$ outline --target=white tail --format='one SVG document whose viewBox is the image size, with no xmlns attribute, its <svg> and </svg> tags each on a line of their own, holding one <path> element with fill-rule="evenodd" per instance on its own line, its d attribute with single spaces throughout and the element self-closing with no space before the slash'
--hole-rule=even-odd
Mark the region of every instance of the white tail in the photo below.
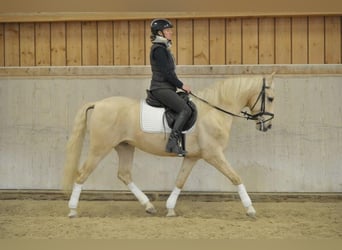
<svg viewBox="0 0 342 250">
<path fill-rule="evenodd" d="M 82 150 L 84 138 L 85 137 L 87 120 L 87 111 L 95 107 L 95 103 L 87 103 L 79 110 L 76 116 L 74 121 L 73 130 L 68 141 L 66 152 L 66 157 L 65 161 L 62 186 L 64 191 L 69 192 L 71 190 L 76 177 L 77 177 L 80 158 Z"/>
</svg>

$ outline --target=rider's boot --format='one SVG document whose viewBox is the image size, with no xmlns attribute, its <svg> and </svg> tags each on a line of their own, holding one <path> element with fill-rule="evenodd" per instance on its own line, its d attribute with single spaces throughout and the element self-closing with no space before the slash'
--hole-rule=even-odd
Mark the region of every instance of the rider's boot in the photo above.
<svg viewBox="0 0 342 250">
<path fill-rule="evenodd" d="M 175 122 L 172 130 L 170 134 L 168 142 L 166 146 L 166 152 L 174 153 L 178 155 L 179 156 L 185 156 L 187 152 L 188 151 L 183 150 L 181 143 L 181 132 L 189 117 L 188 112 L 184 110 L 185 111 L 180 112 Z"/>
</svg>

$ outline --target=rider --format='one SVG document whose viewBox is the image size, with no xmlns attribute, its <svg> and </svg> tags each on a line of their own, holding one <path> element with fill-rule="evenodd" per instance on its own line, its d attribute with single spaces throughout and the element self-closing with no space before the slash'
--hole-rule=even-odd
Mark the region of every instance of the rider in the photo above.
<svg viewBox="0 0 342 250">
<path fill-rule="evenodd" d="M 150 86 L 150 90 L 152 94 L 158 101 L 178 114 L 167 143 L 166 148 L 166 152 L 175 153 L 180 156 L 184 156 L 187 152 L 181 148 L 180 142 L 182 130 L 191 115 L 191 109 L 183 99 L 176 94 L 177 88 L 181 89 L 190 94 L 190 87 L 184 84 L 178 78 L 175 72 L 175 62 L 172 54 L 170 50 L 173 24 L 168 19 L 154 19 L 151 23 L 151 40 L 152 44 L 150 52 L 150 60 L 152 71 L 152 78 Z"/>
</svg>

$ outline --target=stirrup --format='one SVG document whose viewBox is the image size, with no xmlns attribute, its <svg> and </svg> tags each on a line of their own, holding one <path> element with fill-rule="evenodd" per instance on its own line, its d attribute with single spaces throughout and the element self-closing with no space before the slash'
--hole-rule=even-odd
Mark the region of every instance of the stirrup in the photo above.
<svg viewBox="0 0 342 250">
<path fill-rule="evenodd" d="M 181 146 L 177 143 L 173 145 L 167 145 L 166 148 L 166 152 L 170 153 L 174 153 L 178 155 L 180 157 L 184 157 L 187 153 L 187 151 L 183 150 Z"/>
<path fill-rule="evenodd" d="M 181 149 L 179 149 L 181 150 L 176 152 L 172 150 L 168 150 L 167 148 L 166 152 L 170 153 L 174 153 L 178 156 L 181 157 L 185 157 L 187 153 L 187 151 L 185 151 Z"/>
</svg>

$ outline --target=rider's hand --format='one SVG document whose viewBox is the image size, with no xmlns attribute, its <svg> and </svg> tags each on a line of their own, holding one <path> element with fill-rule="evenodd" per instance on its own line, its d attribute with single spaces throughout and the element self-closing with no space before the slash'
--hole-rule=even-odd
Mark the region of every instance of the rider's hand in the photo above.
<svg viewBox="0 0 342 250">
<path fill-rule="evenodd" d="M 191 91 L 191 90 L 190 86 L 183 84 L 182 88 L 185 92 L 190 93 Z"/>
</svg>

